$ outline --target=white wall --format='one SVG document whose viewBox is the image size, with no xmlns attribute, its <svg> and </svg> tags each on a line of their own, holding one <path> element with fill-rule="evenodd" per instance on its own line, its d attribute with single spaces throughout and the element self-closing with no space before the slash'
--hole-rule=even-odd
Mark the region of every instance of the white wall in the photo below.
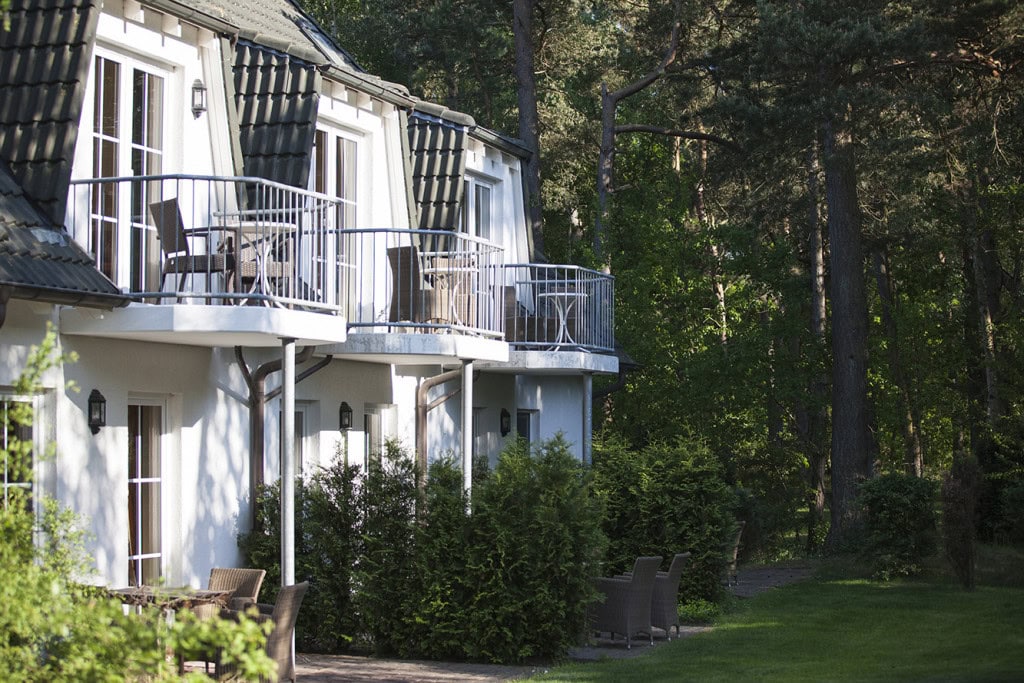
<svg viewBox="0 0 1024 683">
<path fill-rule="evenodd" d="M 584 380 L 582 376 L 551 376 L 519 375 L 516 384 L 516 399 L 517 409 L 538 411 L 537 416 L 538 440 L 552 439 L 556 434 L 561 433 L 570 446 L 572 453 L 578 458 L 583 459 L 583 438 Z"/>
</svg>

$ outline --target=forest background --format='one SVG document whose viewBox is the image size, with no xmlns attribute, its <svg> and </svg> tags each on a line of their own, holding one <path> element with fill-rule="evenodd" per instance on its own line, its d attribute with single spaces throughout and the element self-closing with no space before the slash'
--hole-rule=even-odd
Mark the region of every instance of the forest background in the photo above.
<svg viewBox="0 0 1024 683">
<path fill-rule="evenodd" d="M 684 436 L 703 440 L 724 465 L 729 482 L 743 492 L 748 546 L 778 557 L 795 546 L 841 548 L 858 528 L 857 486 L 878 473 L 903 472 L 936 480 L 948 476 L 955 460 L 973 459 L 984 474 L 977 520 L 983 539 L 1005 538 L 1024 503 L 1024 402 L 1022 291 L 1024 268 L 1024 106 L 1024 6 L 1012 0 L 835 1 L 831 0 L 303 0 L 303 5 L 368 72 L 407 86 L 412 94 L 472 115 L 479 124 L 519 138 L 538 152 L 526 170 L 535 247 L 548 262 L 581 264 L 616 275 L 616 340 L 635 365 L 619 382 L 595 383 L 601 414 L 594 424 L 640 448 Z"/>
</svg>

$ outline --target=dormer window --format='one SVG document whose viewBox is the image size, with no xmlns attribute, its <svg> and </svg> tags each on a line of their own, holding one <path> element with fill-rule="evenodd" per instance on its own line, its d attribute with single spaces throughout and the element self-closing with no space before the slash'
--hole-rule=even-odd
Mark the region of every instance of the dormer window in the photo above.
<svg viewBox="0 0 1024 683">
<path fill-rule="evenodd" d="M 492 239 L 493 190 L 493 184 L 469 175 L 465 181 L 463 203 L 460 213 L 460 228 L 462 232 L 487 240 Z"/>
</svg>

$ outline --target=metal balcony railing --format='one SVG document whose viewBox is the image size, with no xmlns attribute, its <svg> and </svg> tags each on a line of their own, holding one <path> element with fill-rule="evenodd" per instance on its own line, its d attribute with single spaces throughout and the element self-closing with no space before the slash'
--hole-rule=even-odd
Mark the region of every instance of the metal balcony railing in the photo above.
<svg viewBox="0 0 1024 683">
<path fill-rule="evenodd" d="M 93 254 L 99 269 L 135 300 L 152 303 L 188 302 L 285 306 L 342 315 L 348 298 L 342 273 L 352 265 L 343 232 L 346 209 L 341 200 L 257 178 L 168 175 L 73 180 L 67 210 L 67 223 L 75 239 Z"/>
<path fill-rule="evenodd" d="M 535 264 L 508 264 L 503 266 L 503 291 L 506 340 L 519 350 L 578 350 L 600 352 L 614 352 L 614 278 L 606 274 L 576 266 Z"/>
<path fill-rule="evenodd" d="M 347 283 L 350 294 L 349 325 L 352 332 L 458 332 L 493 338 L 503 338 L 503 302 L 499 268 L 502 249 L 495 244 L 457 232 L 397 229 L 356 229 L 341 231 L 352 249 L 350 261 L 359 267 L 348 270 Z"/>
</svg>

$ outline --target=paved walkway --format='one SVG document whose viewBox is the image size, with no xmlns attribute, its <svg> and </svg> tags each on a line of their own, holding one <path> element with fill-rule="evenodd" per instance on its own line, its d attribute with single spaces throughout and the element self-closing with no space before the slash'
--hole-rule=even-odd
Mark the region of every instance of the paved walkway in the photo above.
<svg viewBox="0 0 1024 683">
<path fill-rule="evenodd" d="M 397 683 L 448 683 L 454 681 L 470 683 L 496 683 L 527 678 L 544 670 L 541 666 L 506 666 L 478 664 L 379 659 L 370 657 L 341 655 L 309 655 L 299 653 L 296 660 L 299 683 L 331 683 L 354 682 Z M 738 585 L 729 589 L 738 597 L 750 597 L 766 590 L 805 579 L 814 574 L 811 564 L 788 564 L 783 566 L 740 568 Z M 656 636 L 653 647 L 642 639 L 634 639 L 633 647 L 627 651 L 624 639 L 597 638 L 586 647 L 574 648 L 569 654 L 570 658 L 581 661 L 593 661 L 606 658 L 624 658 L 640 656 L 666 640 Z M 681 628 L 681 636 L 686 637 L 709 630 L 710 627 L 690 626 Z"/>
</svg>

